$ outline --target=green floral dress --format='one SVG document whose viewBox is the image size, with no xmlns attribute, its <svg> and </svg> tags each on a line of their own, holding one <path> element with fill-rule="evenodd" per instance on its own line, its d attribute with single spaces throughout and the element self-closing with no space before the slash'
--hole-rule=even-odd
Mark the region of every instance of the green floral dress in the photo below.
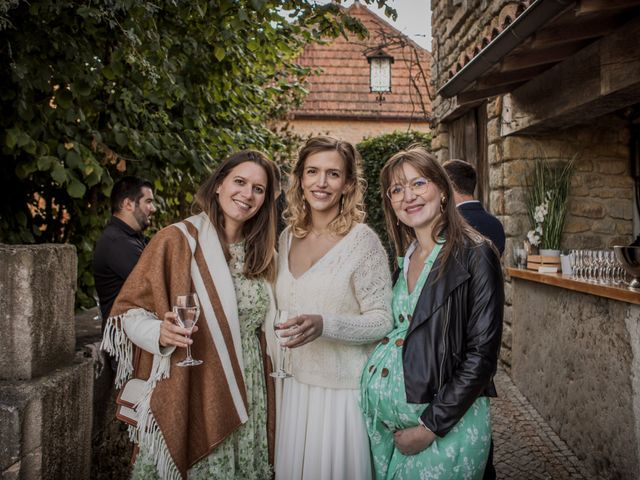
<svg viewBox="0 0 640 480">
<path fill-rule="evenodd" d="M 430 254 L 412 292 L 408 292 L 405 276 L 401 273 L 393 289 L 392 309 L 394 318 L 394 329 L 378 344 L 365 367 L 361 379 L 361 407 L 364 413 L 371 446 L 375 475 L 375 479 L 473 480 L 482 478 L 488 455 L 491 435 L 489 400 L 485 397 L 478 398 L 450 432 L 443 438 L 438 437 L 429 447 L 416 455 L 405 456 L 394 447 L 393 431 L 418 426 L 418 418 L 429 404 L 407 404 L 405 390 L 402 355 L 402 348 L 416 304 L 434 262 L 442 246 L 438 244 Z M 399 256 L 398 261 L 401 272 L 404 264 L 404 258 Z"/>
<path fill-rule="evenodd" d="M 272 478 L 272 471 L 268 458 L 266 423 L 266 390 L 263 370 L 262 355 L 259 343 L 259 332 L 269 309 L 269 296 L 267 286 L 264 280 L 247 279 L 243 273 L 245 251 L 243 242 L 229 245 L 231 257 L 229 263 L 237 299 L 243 357 L 245 381 L 249 408 L 247 422 L 229 436 L 207 457 L 192 467 L 188 473 L 189 480 L 230 479 L 264 480 Z M 132 475 L 132 479 L 159 479 L 154 462 L 149 453 L 141 451 L 137 458 Z"/>
</svg>

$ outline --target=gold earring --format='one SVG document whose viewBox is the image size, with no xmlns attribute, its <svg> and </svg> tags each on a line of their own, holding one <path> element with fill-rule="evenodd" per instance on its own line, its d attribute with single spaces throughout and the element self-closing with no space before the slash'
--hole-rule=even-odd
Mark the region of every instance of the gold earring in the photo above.
<svg viewBox="0 0 640 480">
<path fill-rule="evenodd" d="M 446 198 L 444 194 L 442 194 L 441 197 L 441 202 L 440 209 L 441 213 L 443 213 L 446 206 Z"/>
</svg>

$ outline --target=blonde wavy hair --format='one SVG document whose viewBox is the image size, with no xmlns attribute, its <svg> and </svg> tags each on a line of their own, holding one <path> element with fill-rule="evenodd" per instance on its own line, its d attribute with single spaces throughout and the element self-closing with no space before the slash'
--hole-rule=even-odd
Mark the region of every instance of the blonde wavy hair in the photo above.
<svg viewBox="0 0 640 480">
<path fill-rule="evenodd" d="M 329 136 L 317 136 L 309 139 L 299 151 L 297 159 L 291 170 L 289 187 L 286 193 L 287 207 L 284 213 L 285 220 L 291 228 L 293 235 L 299 238 L 304 238 L 310 232 L 311 218 L 310 209 L 304 197 L 301 184 L 306 159 L 310 156 L 321 152 L 336 151 L 344 161 L 346 186 L 346 190 L 340 199 L 341 205 L 339 214 L 328 225 L 329 230 L 336 235 L 344 235 L 350 231 L 356 223 L 364 222 L 365 214 L 363 200 L 365 182 L 362 173 L 361 158 L 358 152 L 352 144 Z"/>
</svg>

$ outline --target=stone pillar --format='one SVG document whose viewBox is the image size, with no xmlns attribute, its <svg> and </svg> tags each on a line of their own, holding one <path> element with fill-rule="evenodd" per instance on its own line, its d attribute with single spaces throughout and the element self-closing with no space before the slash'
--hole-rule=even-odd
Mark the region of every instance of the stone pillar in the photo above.
<svg viewBox="0 0 640 480">
<path fill-rule="evenodd" d="M 76 285 L 77 260 L 74 247 L 67 245 L 0 245 L 0 328 L 3 334 L 0 338 L 0 475 L 4 479 L 31 479 L 88 478 L 91 454 L 93 375 L 92 361 L 75 352 L 74 297 Z"/>
</svg>

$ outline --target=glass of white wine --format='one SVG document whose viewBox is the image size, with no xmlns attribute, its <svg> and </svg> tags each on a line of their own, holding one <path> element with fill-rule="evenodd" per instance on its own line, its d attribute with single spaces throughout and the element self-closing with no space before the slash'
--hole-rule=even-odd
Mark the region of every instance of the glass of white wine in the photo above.
<svg viewBox="0 0 640 480">
<path fill-rule="evenodd" d="M 280 326 L 288 320 L 288 313 L 285 311 L 279 311 L 277 315 L 274 316 L 273 323 L 274 332 L 278 340 L 280 348 L 278 359 L 278 367 L 276 371 L 269 374 L 273 377 L 283 379 L 293 377 L 293 375 L 285 370 L 285 355 L 288 349 L 283 344 L 291 337 L 285 337 L 281 336 L 282 332 L 287 331 Z"/>
<path fill-rule="evenodd" d="M 198 297 L 196 293 L 191 293 L 184 295 L 178 295 L 174 306 L 173 307 L 173 311 L 176 315 L 176 322 L 179 326 L 188 330 L 187 338 L 190 338 L 193 327 L 196 325 L 200 312 L 200 306 Z M 204 361 L 192 358 L 190 345 L 187 345 L 187 354 L 185 359 L 176 363 L 177 366 L 184 367 L 200 365 Z"/>
</svg>

